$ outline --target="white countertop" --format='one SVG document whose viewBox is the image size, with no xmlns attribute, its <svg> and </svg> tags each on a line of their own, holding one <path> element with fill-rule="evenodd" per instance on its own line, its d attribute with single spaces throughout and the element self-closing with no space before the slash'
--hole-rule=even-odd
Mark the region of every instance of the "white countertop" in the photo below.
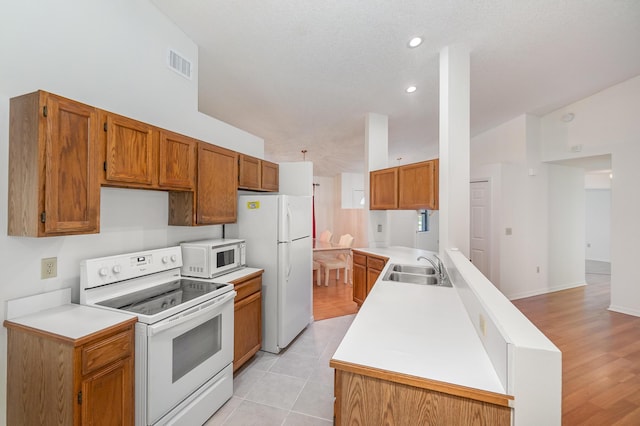
<svg viewBox="0 0 640 426">
<path fill-rule="evenodd" d="M 247 276 L 257 272 L 262 271 L 263 270 L 259 268 L 245 267 L 245 268 L 226 274 L 219 276 L 214 278 L 212 281 L 229 283 L 236 280 L 241 279 Z"/>
<path fill-rule="evenodd" d="M 71 339 L 79 339 L 120 323 L 137 316 L 88 306 L 68 303 L 38 312 L 19 317 L 13 318 L 8 321 L 31 328 L 54 334 Z"/>
<path fill-rule="evenodd" d="M 333 357 L 336 360 L 463 386 L 505 395 L 505 391 L 471 322 L 455 287 L 443 287 L 402 283 L 382 280 L 390 263 L 428 265 L 425 261 L 415 260 L 420 255 L 431 256 L 432 252 L 402 247 L 384 248 L 360 248 L 354 249 L 390 258 L 390 260 L 369 294 Z"/>
</svg>

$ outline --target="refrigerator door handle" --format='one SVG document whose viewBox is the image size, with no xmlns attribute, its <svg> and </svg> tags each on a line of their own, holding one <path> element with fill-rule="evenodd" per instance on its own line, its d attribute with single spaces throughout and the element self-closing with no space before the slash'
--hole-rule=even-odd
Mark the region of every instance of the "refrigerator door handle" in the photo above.
<svg viewBox="0 0 640 426">
<path fill-rule="evenodd" d="M 287 224 L 287 241 L 291 241 L 293 239 L 292 236 L 291 232 L 292 214 L 291 210 L 290 205 L 291 204 L 287 203 L 286 208 L 287 214 L 286 212 L 287 218 L 286 222 Z"/>
<path fill-rule="evenodd" d="M 292 269 L 291 256 L 291 245 L 289 244 L 287 244 L 287 272 L 286 276 L 287 278 L 287 282 L 289 281 L 291 274 Z"/>
</svg>

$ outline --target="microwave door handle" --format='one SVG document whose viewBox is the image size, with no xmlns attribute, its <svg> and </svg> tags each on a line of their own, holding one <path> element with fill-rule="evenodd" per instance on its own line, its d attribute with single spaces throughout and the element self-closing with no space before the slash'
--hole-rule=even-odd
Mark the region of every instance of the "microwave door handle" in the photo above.
<svg viewBox="0 0 640 426">
<path fill-rule="evenodd" d="M 175 320 L 163 321 L 155 325 L 150 325 L 148 328 L 148 335 L 151 336 L 156 335 L 168 329 L 209 314 L 213 311 L 217 310 L 221 305 L 234 298 L 236 294 L 234 290 L 214 299 L 214 302 L 203 308 L 197 309 L 192 312 L 187 312 Z"/>
</svg>

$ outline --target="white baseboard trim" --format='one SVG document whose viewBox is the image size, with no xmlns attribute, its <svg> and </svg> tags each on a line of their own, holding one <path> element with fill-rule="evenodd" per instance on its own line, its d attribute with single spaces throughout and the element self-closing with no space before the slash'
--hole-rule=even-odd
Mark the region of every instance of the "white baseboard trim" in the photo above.
<svg viewBox="0 0 640 426">
<path fill-rule="evenodd" d="M 517 293 L 513 294 L 505 295 L 509 300 L 516 300 L 529 297 L 545 294 L 568 289 L 572 288 L 581 287 L 587 285 L 583 281 L 578 283 L 574 283 L 542 289 L 532 290 L 530 291 Z"/>
<path fill-rule="evenodd" d="M 611 311 L 629 315 L 640 317 L 640 310 L 636 309 L 632 309 L 625 307 L 613 305 L 610 305 L 608 309 L 609 310 Z"/>
</svg>

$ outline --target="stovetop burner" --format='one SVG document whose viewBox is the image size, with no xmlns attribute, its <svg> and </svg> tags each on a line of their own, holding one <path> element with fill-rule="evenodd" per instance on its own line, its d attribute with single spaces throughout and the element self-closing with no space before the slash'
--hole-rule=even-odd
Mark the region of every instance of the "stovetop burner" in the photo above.
<svg viewBox="0 0 640 426">
<path fill-rule="evenodd" d="M 161 312 L 204 295 L 226 288 L 231 288 L 230 284 L 200 281 L 182 278 L 170 282 L 100 302 L 96 303 L 99 305 L 145 315 L 154 315 Z"/>
</svg>

